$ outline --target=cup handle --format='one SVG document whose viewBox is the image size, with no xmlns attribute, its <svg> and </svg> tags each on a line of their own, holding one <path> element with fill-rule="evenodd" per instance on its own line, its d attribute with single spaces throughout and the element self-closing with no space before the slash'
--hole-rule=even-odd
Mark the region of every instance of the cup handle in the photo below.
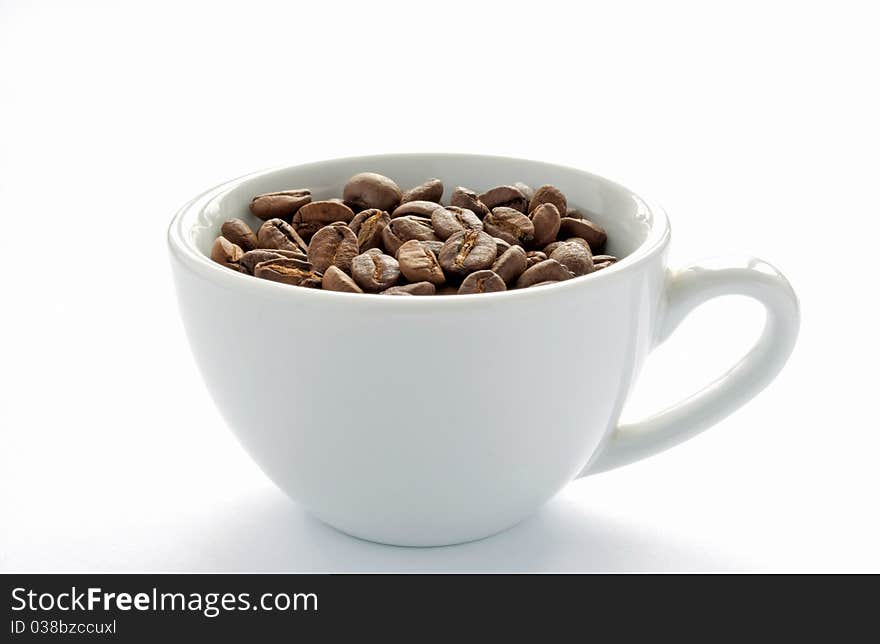
<svg viewBox="0 0 880 644">
<path fill-rule="evenodd" d="M 766 309 L 766 321 L 762 334 L 750 351 L 722 376 L 690 397 L 640 422 L 618 426 L 608 440 L 579 476 L 597 473 L 628 464 L 665 450 L 689 439 L 726 417 L 753 397 L 771 382 L 783 367 L 793 349 L 800 324 L 799 304 L 793 289 L 785 277 L 774 266 L 752 257 L 701 263 L 670 273 L 666 289 L 666 302 L 655 344 L 664 342 L 685 317 L 696 307 L 712 298 L 727 295 L 744 295 L 759 301 Z"/>
</svg>

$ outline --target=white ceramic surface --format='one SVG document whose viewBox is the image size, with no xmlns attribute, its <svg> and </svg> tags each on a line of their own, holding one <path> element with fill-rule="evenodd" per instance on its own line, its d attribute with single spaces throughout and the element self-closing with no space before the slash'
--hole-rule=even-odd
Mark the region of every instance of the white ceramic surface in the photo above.
<svg viewBox="0 0 880 644">
<path fill-rule="evenodd" d="M 169 244 L 180 307 L 194 355 L 216 404 L 246 450 L 278 486 L 322 520 L 349 534 L 383 543 L 422 546 L 457 543 L 487 536 L 522 521 L 575 477 L 632 462 L 689 438 L 739 407 L 773 379 L 792 351 L 799 324 L 798 300 L 785 278 L 773 267 L 752 257 L 669 270 L 664 264 L 671 231 L 664 212 L 623 187 L 576 169 L 519 159 L 451 154 L 412 154 L 341 159 L 257 173 L 226 183 L 195 198 L 177 214 L 169 230 Z M 337 196 L 348 176 L 367 170 L 389 175 L 405 188 L 434 176 L 443 179 L 447 195 L 456 184 L 479 190 L 518 180 L 534 186 L 552 182 L 608 231 L 611 252 L 625 259 L 595 274 L 544 287 L 483 295 L 403 298 L 324 292 L 259 280 L 213 264 L 206 256 L 223 220 L 238 216 L 258 225 L 246 208 L 254 193 L 308 186 L 316 198 Z M 680 404 L 636 425 L 617 427 L 617 419 L 646 356 L 696 306 L 711 297 L 738 293 L 758 299 L 767 309 L 766 329 L 751 351 L 724 376 Z"/>
</svg>

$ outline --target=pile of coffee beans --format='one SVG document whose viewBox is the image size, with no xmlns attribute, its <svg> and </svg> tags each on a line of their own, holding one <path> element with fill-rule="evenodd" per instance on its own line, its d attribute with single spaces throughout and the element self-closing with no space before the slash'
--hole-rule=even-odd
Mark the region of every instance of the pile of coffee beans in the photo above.
<svg viewBox="0 0 880 644">
<path fill-rule="evenodd" d="M 343 292 L 400 295 L 474 294 L 540 286 L 585 275 L 613 264 L 618 258 L 602 254 L 606 241 L 606 231 L 570 207 L 563 192 L 549 184 L 534 189 L 522 183 L 498 186 L 481 194 L 464 187 L 455 187 L 446 206 L 440 203 L 445 188 L 440 180 L 434 178 L 403 192 L 391 178 L 364 171 L 346 182 L 341 198 L 312 201 L 310 189 L 293 189 L 254 196 L 249 210 L 264 222 L 256 232 L 240 218 L 226 221 L 212 247 L 211 259 L 227 267 L 260 278 L 293 285 Z"/>
</svg>

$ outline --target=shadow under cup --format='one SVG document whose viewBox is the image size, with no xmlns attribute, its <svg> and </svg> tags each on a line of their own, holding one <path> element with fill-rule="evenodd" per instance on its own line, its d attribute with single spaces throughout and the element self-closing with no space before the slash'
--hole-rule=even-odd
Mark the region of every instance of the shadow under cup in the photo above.
<svg viewBox="0 0 880 644">
<path fill-rule="evenodd" d="M 629 191 L 609 181 L 574 169 L 525 160 L 465 155 L 424 154 L 339 159 L 254 174 L 214 188 L 183 207 L 170 227 L 169 242 L 180 306 L 193 353 L 215 403 L 245 449 L 280 488 L 322 520 L 354 536 L 397 545 L 441 545 L 477 539 L 508 528 L 534 512 L 582 470 L 612 430 L 637 372 L 650 349 L 661 297 L 668 226 L 663 214 Z M 348 177 L 365 170 L 386 174 L 405 190 L 435 176 L 444 182 L 446 198 L 459 185 L 479 191 L 520 180 L 534 187 L 549 183 L 557 186 L 574 206 L 608 231 L 608 252 L 622 261 L 594 274 L 544 287 L 480 295 L 406 298 L 328 292 L 278 284 L 231 271 L 211 262 L 207 255 L 223 221 L 238 216 L 256 228 L 260 222 L 247 211 L 254 194 L 308 187 L 316 200 L 340 196 Z"/>
</svg>

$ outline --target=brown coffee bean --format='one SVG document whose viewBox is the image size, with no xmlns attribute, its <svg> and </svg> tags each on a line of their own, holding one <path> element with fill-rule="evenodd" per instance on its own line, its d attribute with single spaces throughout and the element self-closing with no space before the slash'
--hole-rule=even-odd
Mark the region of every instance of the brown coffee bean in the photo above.
<svg viewBox="0 0 880 644">
<path fill-rule="evenodd" d="M 256 277 L 282 283 L 313 288 L 321 287 L 322 276 L 313 271 L 310 263 L 295 259 L 285 258 L 281 259 L 273 259 L 257 264 L 253 270 Z"/>
<path fill-rule="evenodd" d="M 404 242 L 412 240 L 433 241 L 438 239 L 430 225 L 430 221 L 412 216 L 406 216 L 393 219 L 382 231 L 382 239 L 385 250 L 391 255 L 396 255 L 399 248 Z"/>
<path fill-rule="evenodd" d="M 478 194 L 474 191 L 460 186 L 455 188 L 450 199 L 450 205 L 472 211 L 476 215 L 481 218 L 489 213 L 489 208 L 479 200 Z"/>
<path fill-rule="evenodd" d="M 275 218 L 279 218 L 290 222 L 293 215 L 300 208 L 311 201 L 311 192 L 307 189 L 297 189 L 257 195 L 253 198 L 249 206 L 250 211 L 259 218 L 265 221 Z"/>
<path fill-rule="evenodd" d="M 421 240 L 420 242 L 424 248 L 430 250 L 437 257 L 443 245 L 443 241 L 437 240 Z"/>
<path fill-rule="evenodd" d="M 526 253 L 527 263 L 527 267 L 530 267 L 547 259 L 548 258 L 546 254 L 540 251 L 529 251 Z"/>
<path fill-rule="evenodd" d="M 308 259 L 306 254 L 298 251 L 257 249 L 244 253 L 239 262 L 239 270 L 244 273 L 253 275 L 254 269 L 257 264 L 273 259 L 290 258 L 305 261 Z"/>
<path fill-rule="evenodd" d="M 387 289 L 395 284 L 400 276 L 399 264 L 394 258 L 384 254 L 378 249 L 372 249 L 355 257 L 352 263 L 352 276 L 355 282 L 365 291 L 376 292 Z"/>
<path fill-rule="evenodd" d="M 517 288 L 525 288 L 546 281 L 562 281 L 572 278 L 572 274 L 567 269 L 554 259 L 547 259 L 530 267 L 519 277 L 516 283 Z"/>
<path fill-rule="evenodd" d="M 337 267 L 332 265 L 327 268 L 322 278 L 321 286 L 325 290 L 353 293 L 363 293 L 363 290 L 355 283 L 351 277 Z"/>
<path fill-rule="evenodd" d="M 259 243 L 256 235 L 247 223 L 240 219 L 235 218 L 224 222 L 221 226 L 221 235 L 238 246 L 245 252 L 258 248 Z"/>
<path fill-rule="evenodd" d="M 502 206 L 493 209 L 483 220 L 483 229 L 492 236 L 500 238 L 511 244 L 525 245 L 533 240 L 535 231 L 532 221 L 518 209 Z"/>
<path fill-rule="evenodd" d="M 240 247 L 222 236 L 216 238 L 212 246 L 210 257 L 214 261 L 222 265 L 235 270 L 239 270 L 239 263 L 244 253 Z"/>
<path fill-rule="evenodd" d="M 536 246 L 544 246 L 556 239 L 561 223 L 561 219 L 559 211 L 554 204 L 549 202 L 541 204 L 531 212 L 530 216 L 534 227 L 534 238 L 531 242 Z"/>
<path fill-rule="evenodd" d="M 506 284 L 502 278 L 491 270 L 482 270 L 471 273 L 463 281 L 458 292 L 460 294 L 473 294 L 495 292 L 503 291 L 507 290 Z"/>
<path fill-rule="evenodd" d="M 584 219 L 585 217 L 579 210 L 571 208 L 569 208 L 563 216 L 574 219 Z"/>
<path fill-rule="evenodd" d="M 522 182 L 514 182 L 512 185 L 520 191 L 526 199 L 527 205 L 526 213 L 530 210 L 529 205 L 535 193 L 535 190 L 526 184 Z"/>
<path fill-rule="evenodd" d="M 264 222 L 257 233 L 259 247 L 265 249 L 276 249 L 307 252 L 308 246 L 291 225 L 281 219 L 276 218 Z"/>
<path fill-rule="evenodd" d="M 499 276 L 508 285 L 514 284 L 517 278 L 528 268 L 526 252 L 519 245 L 510 247 L 496 259 L 491 270 Z"/>
<path fill-rule="evenodd" d="M 483 230 L 483 225 L 480 219 L 470 210 L 463 208 L 454 206 L 440 207 L 432 212 L 431 219 L 432 225 L 436 234 L 441 240 L 445 240 L 454 234 L 463 230 Z"/>
<path fill-rule="evenodd" d="M 418 240 L 411 240 L 402 244 L 397 253 L 397 259 L 400 271 L 409 282 L 419 282 L 426 281 L 436 285 L 445 283 L 445 276 L 434 254 Z"/>
<path fill-rule="evenodd" d="M 326 226 L 317 231 L 310 241 L 308 252 L 308 258 L 316 271 L 324 273 L 329 266 L 335 266 L 346 273 L 351 273 L 351 264 L 354 257 L 359 254 L 357 237 L 352 230 L 343 223 Z"/>
<path fill-rule="evenodd" d="M 439 203 L 443 193 L 443 184 L 439 179 L 433 178 L 403 193 L 401 200 L 402 204 L 414 201 L 426 201 Z"/>
<path fill-rule="evenodd" d="M 344 204 L 331 200 L 314 201 L 305 205 L 293 216 L 292 225 L 301 237 L 307 241 L 320 229 L 327 225 L 337 222 L 349 223 L 353 218 L 355 213 Z"/>
<path fill-rule="evenodd" d="M 434 210 L 442 207 L 440 204 L 432 201 L 417 200 L 402 204 L 395 209 L 391 214 L 391 219 L 406 216 L 420 216 L 430 218 Z"/>
<path fill-rule="evenodd" d="M 541 250 L 549 257 L 555 249 L 559 247 L 564 241 L 555 241 L 547 245 Z"/>
<path fill-rule="evenodd" d="M 434 284 L 424 281 L 398 286 L 394 286 L 379 293 L 385 295 L 434 295 L 437 290 Z"/>
<path fill-rule="evenodd" d="M 460 275 L 466 275 L 479 270 L 490 268 L 496 259 L 497 253 L 497 246 L 493 238 L 483 231 L 467 230 L 455 234 L 448 238 L 441 249 L 438 259 L 441 266 L 448 273 Z"/>
<path fill-rule="evenodd" d="M 389 178 L 379 174 L 368 172 L 353 175 L 344 186 L 343 199 L 345 203 L 357 211 L 374 208 L 390 212 L 400 204 L 402 196 L 401 191 L 395 182 Z"/>
<path fill-rule="evenodd" d="M 567 200 L 563 193 L 557 188 L 551 185 L 541 185 L 535 192 L 530 202 L 529 211 L 532 214 L 541 204 L 550 203 L 556 206 L 558 213 L 562 216 L 567 213 Z"/>
<path fill-rule="evenodd" d="M 587 241 L 592 251 L 595 252 L 599 251 L 603 248 L 607 238 L 605 231 L 598 225 L 586 219 L 574 219 L 566 217 L 561 220 L 559 237 L 578 237 Z"/>
<path fill-rule="evenodd" d="M 581 276 L 590 273 L 593 269 L 594 261 L 590 250 L 587 244 L 578 243 L 574 241 L 565 241 L 555 248 L 550 258 L 556 260 L 571 272 L 575 276 Z"/>
<path fill-rule="evenodd" d="M 497 248 L 497 255 L 500 256 L 505 252 L 513 246 L 506 241 L 500 238 L 494 237 L 493 239 L 495 240 Z"/>
<path fill-rule="evenodd" d="M 480 195 L 479 199 L 490 211 L 494 211 L 498 207 L 512 208 L 524 214 L 526 213 L 527 202 L 526 198 L 520 190 L 513 186 L 509 185 L 505 185 L 496 187 Z"/>
<path fill-rule="evenodd" d="M 377 209 L 368 209 L 362 211 L 355 216 L 349 225 L 352 230 L 357 236 L 360 251 L 362 252 L 374 248 L 380 248 L 382 245 L 382 232 L 391 220 L 389 215 L 384 211 Z"/>
<path fill-rule="evenodd" d="M 458 287 L 453 285 L 448 285 L 436 289 L 436 295 L 458 295 Z"/>
<path fill-rule="evenodd" d="M 612 265 L 620 261 L 616 257 L 609 255 L 596 255 L 592 257 L 593 261 L 593 269 L 594 271 L 602 269 Z"/>
</svg>

